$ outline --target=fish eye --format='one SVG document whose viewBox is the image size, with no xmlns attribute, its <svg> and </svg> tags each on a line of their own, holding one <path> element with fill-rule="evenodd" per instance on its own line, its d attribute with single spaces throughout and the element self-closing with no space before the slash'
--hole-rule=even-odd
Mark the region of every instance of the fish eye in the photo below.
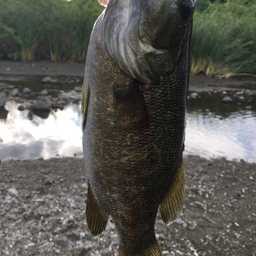
<svg viewBox="0 0 256 256">
<path fill-rule="evenodd" d="M 192 0 L 185 0 L 181 2 L 179 9 L 180 14 L 183 19 L 184 20 L 188 20 L 192 15 L 194 11 L 194 1 Z"/>
</svg>

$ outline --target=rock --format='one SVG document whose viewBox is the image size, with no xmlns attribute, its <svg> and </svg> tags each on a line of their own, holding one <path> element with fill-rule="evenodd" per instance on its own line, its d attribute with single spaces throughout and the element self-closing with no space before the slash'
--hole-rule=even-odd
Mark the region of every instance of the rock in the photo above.
<svg viewBox="0 0 256 256">
<path fill-rule="evenodd" d="M 46 97 L 43 97 L 41 98 L 35 102 L 33 104 L 33 106 L 32 104 L 34 110 L 39 111 L 50 111 L 51 109 L 51 107 L 52 103 L 50 99 Z"/>
<path fill-rule="evenodd" d="M 14 88 L 11 93 L 11 96 L 15 97 L 20 96 L 19 90 L 16 88 Z"/>
<path fill-rule="evenodd" d="M 230 97 L 229 96 L 225 96 L 222 100 L 222 102 L 228 104 L 233 102 L 233 99 Z"/>
<path fill-rule="evenodd" d="M 51 83 L 52 79 L 50 76 L 48 76 L 44 78 L 40 81 L 43 83 Z"/>
<path fill-rule="evenodd" d="M 5 104 L 7 100 L 6 94 L 4 92 L 0 92 L 0 109 L 4 109 Z"/>
<path fill-rule="evenodd" d="M 58 82 L 58 79 L 53 79 L 49 76 L 46 77 L 41 80 L 42 83 L 49 83 L 54 84 Z"/>
<path fill-rule="evenodd" d="M 65 230 L 69 229 L 74 228 L 77 226 L 77 221 L 71 216 L 67 218 L 63 221 L 63 226 L 62 226 Z"/>
<path fill-rule="evenodd" d="M 8 194 L 10 194 L 11 196 L 15 196 L 18 197 L 19 195 L 18 191 L 14 188 L 10 188 L 9 190 L 8 188 L 8 192 L 7 190 Z"/>
<path fill-rule="evenodd" d="M 22 94 L 25 95 L 29 95 L 31 93 L 31 89 L 27 88 L 24 88 Z"/>
<path fill-rule="evenodd" d="M 15 98 L 15 102 L 18 103 L 23 103 L 25 101 L 23 99 L 19 98 Z"/>
<path fill-rule="evenodd" d="M 223 95 L 227 95 L 228 93 L 225 91 L 222 92 Z"/>
<path fill-rule="evenodd" d="M 53 102 L 52 104 L 52 108 L 55 109 L 61 108 L 62 107 L 63 109 L 63 105 L 62 105 L 57 102 Z"/>
<path fill-rule="evenodd" d="M 77 86 L 73 89 L 77 92 L 82 92 L 82 86 Z"/>
<path fill-rule="evenodd" d="M 239 96 L 238 99 L 240 102 L 244 102 L 245 101 L 245 97 L 243 96 Z"/>
<path fill-rule="evenodd" d="M 46 185 L 50 185 L 54 183 L 54 180 L 50 178 L 47 178 L 44 183 Z"/>
<path fill-rule="evenodd" d="M 52 79 L 50 83 L 53 84 L 54 84 L 58 83 L 58 79 Z"/>
<path fill-rule="evenodd" d="M 194 92 L 192 94 L 191 92 L 190 98 L 195 99 L 198 97 L 198 93 Z"/>
<path fill-rule="evenodd" d="M 58 97 L 58 101 L 57 99 L 58 104 L 65 105 L 69 103 L 70 102 L 70 98 L 69 97 L 65 95 L 62 95 Z"/>
<path fill-rule="evenodd" d="M 23 111 L 25 109 L 23 105 L 20 105 L 18 108 L 18 110 Z"/>
<path fill-rule="evenodd" d="M 6 89 L 3 91 L 8 98 L 11 94 L 11 90 L 10 89 Z"/>
<path fill-rule="evenodd" d="M 48 95 L 48 91 L 45 89 L 43 90 L 42 90 L 40 94 L 44 96 L 47 96 Z"/>
<path fill-rule="evenodd" d="M 240 91 L 236 92 L 236 95 L 239 96 L 243 95 L 243 91 Z"/>
<path fill-rule="evenodd" d="M 10 71 L 11 69 L 10 68 L 6 68 L 6 71 Z"/>
</svg>

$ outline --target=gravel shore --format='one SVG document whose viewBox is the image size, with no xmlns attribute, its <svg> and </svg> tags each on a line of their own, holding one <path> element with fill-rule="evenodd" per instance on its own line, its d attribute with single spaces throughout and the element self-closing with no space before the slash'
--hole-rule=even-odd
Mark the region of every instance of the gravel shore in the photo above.
<svg viewBox="0 0 256 256">
<path fill-rule="evenodd" d="M 105 256 L 110 255 L 117 255 L 118 243 L 117 235 L 113 223 L 110 218 L 105 233 L 95 238 L 89 232 L 85 219 L 85 214 L 87 187 L 85 177 L 84 160 L 80 158 L 53 158 L 46 160 L 41 159 L 31 160 L 0 160 L 0 255 L 22 256 L 51 255 Z M 185 256 L 256 256 L 256 164 L 239 161 L 228 161 L 224 158 L 212 159 L 204 159 L 197 156 L 185 156 L 184 161 L 186 189 L 183 211 L 179 218 L 169 226 L 165 226 L 158 214 L 156 222 L 156 234 L 162 255 Z M 84 76 L 84 64 L 37 62 L 29 63 L 6 61 L 0 61 L 0 75 L 49 75 Z M 256 84 L 256 78 L 243 77 L 228 79 L 211 78 L 202 75 L 198 76 L 191 76 L 190 89 L 198 91 L 220 88 L 222 90 L 228 85 Z"/>
<path fill-rule="evenodd" d="M 117 236 L 113 222 L 109 220 L 106 231 L 98 237 L 94 237 L 89 233 L 85 219 L 85 213 L 87 186 L 85 178 L 84 160 L 80 158 L 55 158 L 47 160 L 40 159 L 32 160 L 6 160 L 1 162 L 0 167 L 0 255 L 77 255 L 81 256 L 86 255 L 90 256 L 103 255 L 117 255 L 118 243 Z M 170 226 L 166 226 L 158 215 L 156 222 L 156 235 L 163 255 L 193 255 L 222 256 L 226 255 L 235 256 L 255 256 L 256 248 L 256 204 L 255 200 L 256 192 L 256 164 L 252 164 L 241 161 L 228 161 L 224 158 L 207 160 L 196 156 L 186 156 L 184 160 L 186 187 L 185 201 L 182 213 L 178 219 Z"/>
</svg>

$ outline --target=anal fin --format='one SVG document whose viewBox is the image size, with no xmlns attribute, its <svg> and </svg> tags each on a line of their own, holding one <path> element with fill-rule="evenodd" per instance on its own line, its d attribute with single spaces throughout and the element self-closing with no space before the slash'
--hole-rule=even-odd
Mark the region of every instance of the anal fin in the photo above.
<svg viewBox="0 0 256 256">
<path fill-rule="evenodd" d="M 98 203 L 97 200 L 94 195 L 89 183 L 88 184 L 88 192 L 87 196 L 86 213 L 86 220 L 89 228 L 92 234 L 96 236 L 97 235 L 101 234 L 105 229 L 107 224 L 108 218 L 108 216 L 103 210 Z"/>
<path fill-rule="evenodd" d="M 182 158 L 181 160 L 176 171 L 169 188 L 164 198 L 160 204 L 159 207 L 163 221 L 168 224 L 169 224 L 176 219 L 179 215 L 181 211 L 183 203 L 184 193 L 184 186 L 185 188 L 184 180 L 184 176 L 183 163 Z"/>
</svg>

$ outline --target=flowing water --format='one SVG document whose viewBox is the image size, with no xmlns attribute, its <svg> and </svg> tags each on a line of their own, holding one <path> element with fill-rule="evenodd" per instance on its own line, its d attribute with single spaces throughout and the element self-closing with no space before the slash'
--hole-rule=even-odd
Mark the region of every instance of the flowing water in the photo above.
<svg viewBox="0 0 256 256">
<path fill-rule="evenodd" d="M 62 94 L 73 92 L 75 87 L 81 86 L 82 78 L 68 78 L 62 77 L 62 82 L 54 85 L 47 85 L 40 82 L 43 77 L 37 76 L 0 76 L 0 92 L 5 90 L 10 92 L 15 88 L 19 88 L 20 92 L 26 87 L 31 89 L 33 93 L 28 97 L 21 96 L 12 98 L 5 103 L 5 110 L 0 110 L 0 159 L 13 158 L 20 159 L 49 158 L 59 156 L 82 156 L 82 135 L 81 126 L 82 118 L 80 108 L 80 102 L 67 104 L 62 110 L 58 109 L 45 113 L 34 113 L 29 107 L 22 111 L 18 110 L 19 105 L 27 105 L 35 100 L 43 89 L 47 89 L 48 93 L 54 98 Z M 199 93 L 188 100 L 187 124 L 186 133 L 185 154 L 193 154 L 208 158 L 217 157 L 224 157 L 228 159 L 242 159 L 249 162 L 256 162 L 256 86 L 247 86 L 240 88 L 231 87 L 224 92 L 219 90 L 215 90 Z M 223 104 L 221 101 L 224 96 L 230 96 L 235 100 L 230 104 Z M 189 96 L 193 92 L 189 92 Z"/>
</svg>

